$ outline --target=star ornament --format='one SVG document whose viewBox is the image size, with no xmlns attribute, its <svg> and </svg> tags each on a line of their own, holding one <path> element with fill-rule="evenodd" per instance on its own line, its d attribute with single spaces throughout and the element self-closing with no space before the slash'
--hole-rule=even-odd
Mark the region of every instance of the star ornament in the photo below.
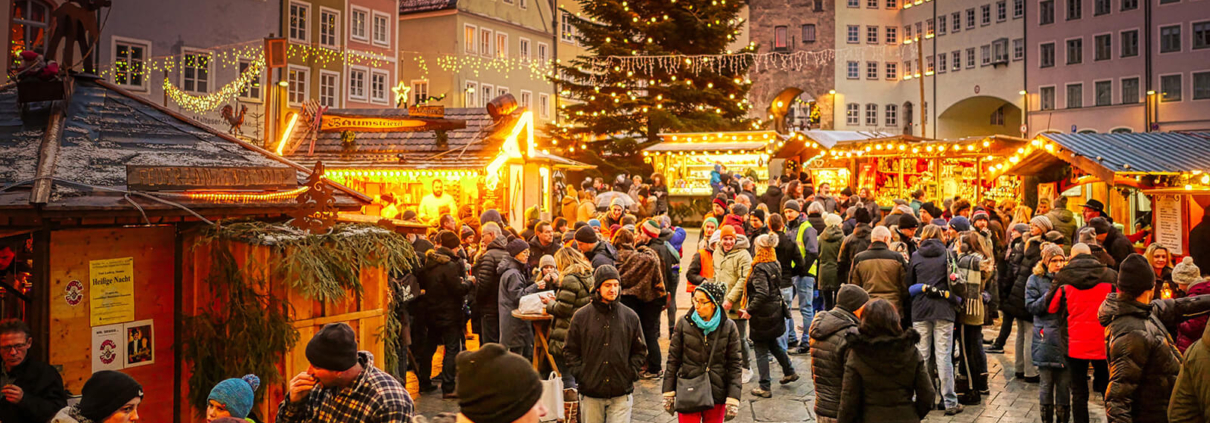
<svg viewBox="0 0 1210 423">
<path fill-rule="evenodd" d="M 399 81 L 397 85 L 391 89 L 395 95 L 395 99 L 398 107 L 405 105 L 409 94 L 412 89 L 403 81 Z"/>
</svg>

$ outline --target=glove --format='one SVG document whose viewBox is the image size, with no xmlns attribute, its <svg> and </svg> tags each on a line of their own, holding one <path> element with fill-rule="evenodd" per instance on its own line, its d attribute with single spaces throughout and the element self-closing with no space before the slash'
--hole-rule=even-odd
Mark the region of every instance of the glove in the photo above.
<svg viewBox="0 0 1210 423">
<path fill-rule="evenodd" d="M 988 303 L 992 300 L 991 299 L 990 293 L 986 292 L 982 292 L 982 299 L 984 303 Z"/>
<path fill-rule="evenodd" d="M 733 419 L 738 415 L 739 403 L 738 399 L 732 398 L 727 398 L 725 408 L 725 420 L 729 421 Z"/>
<path fill-rule="evenodd" d="M 675 392 L 665 392 L 663 395 L 663 407 L 670 415 L 675 414 L 675 408 L 674 410 L 675 400 Z"/>
</svg>

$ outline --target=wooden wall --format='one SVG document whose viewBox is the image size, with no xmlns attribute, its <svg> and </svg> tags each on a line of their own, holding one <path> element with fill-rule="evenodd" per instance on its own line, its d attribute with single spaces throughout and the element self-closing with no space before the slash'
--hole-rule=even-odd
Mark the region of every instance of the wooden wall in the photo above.
<svg viewBox="0 0 1210 423">
<path fill-rule="evenodd" d="M 139 412 L 143 420 L 153 422 L 169 422 L 173 420 L 174 352 L 175 226 L 54 230 L 50 237 L 49 279 L 50 283 L 49 363 L 62 366 L 62 375 L 67 388 L 72 394 L 79 394 L 85 381 L 91 376 L 91 333 L 88 288 L 90 260 L 134 257 L 135 320 L 153 319 L 155 364 L 123 370 L 141 383 L 146 394 Z M 84 299 L 72 307 L 64 299 L 65 286 L 72 280 L 80 280 L 85 286 Z"/>
</svg>

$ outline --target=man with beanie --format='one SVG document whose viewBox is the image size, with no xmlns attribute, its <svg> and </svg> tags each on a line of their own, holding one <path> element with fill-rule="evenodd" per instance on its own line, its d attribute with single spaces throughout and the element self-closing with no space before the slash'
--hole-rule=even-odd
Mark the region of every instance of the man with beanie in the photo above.
<svg viewBox="0 0 1210 423">
<path fill-rule="evenodd" d="M 563 350 L 568 369 L 575 377 L 581 397 L 580 407 L 582 423 L 630 423 L 631 417 L 634 384 L 642 367 L 646 362 L 647 349 L 638 316 L 635 312 L 619 303 L 621 285 L 619 271 L 611 265 L 602 265 L 594 271 L 591 304 L 576 311 L 572 318 Z"/>
<path fill-rule="evenodd" d="M 769 233 L 769 229 L 766 223 L 766 214 L 763 210 L 757 209 L 751 211 L 746 222 L 745 221 L 744 233 L 750 240 L 754 240 L 760 236 Z M 753 244 L 750 248 L 750 252 L 755 256 L 756 253 L 754 241 Z"/>
<path fill-rule="evenodd" d="M 1110 366 L 1110 382 L 1105 395 L 1105 406 L 1109 423 L 1168 422 L 1168 405 L 1181 365 L 1181 356 L 1172 342 L 1171 332 L 1183 321 L 1210 311 L 1210 296 L 1205 295 L 1175 299 L 1153 299 L 1155 280 L 1154 272 L 1144 255 L 1130 254 L 1120 264 L 1118 272 L 1117 292 L 1109 294 L 1098 312 L 1098 320 L 1104 328 Z"/>
<path fill-rule="evenodd" d="M 144 395 L 141 385 L 130 376 L 118 371 L 103 370 L 94 373 L 82 387 L 80 400 L 76 405 L 66 406 L 53 415 L 52 423 L 104 423 L 115 417 L 114 421 L 131 422 L 140 420 L 138 410 Z"/>
<path fill-rule="evenodd" d="M 396 378 L 374 366 L 373 357 L 368 351 L 358 351 L 357 335 L 347 323 L 328 323 L 320 329 L 305 347 L 305 355 L 310 365 L 307 370 L 296 375 L 289 382 L 285 400 L 279 406 L 276 421 L 283 423 L 298 423 L 318 421 L 329 423 L 387 422 L 407 423 L 413 418 L 413 400 Z"/>
<path fill-rule="evenodd" d="M 473 271 L 475 290 L 472 314 L 481 320 L 481 343 L 499 342 L 500 338 L 498 307 L 498 298 L 500 275 L 498 271 L 499 266 L 509 255 L 506 249 L 508 241 L 505 237 L 499 224 L 493 220 L 488 220 L 488 213 L 495 213 L 495 209 L 484 213 L 484 220 L 478 253 L 473 266 Z"/>
<path fill-rule="evenodd" d="M 803 271 L 801 275 L 792 278 L 793 288 L 792 293 L 797 295 L 799 308 L 803 324 L 802 341 L 794 352 L 800 354 L 808 352 L 807 339 L 807 334 L 810 324 L 814 318 L 814 295 L 816 288 L 816 266 L 820 253 L 818 238 L 819 233 L 816 229 L 801 212 L 799 203 L 794 200 L 787 200 L 783 210 L 785 221 L 785 234 L 792 238 L 794 246 L 803 259 Z M 787 300 L 788 304 L 793 304 L 793 298 Z M 815 203 L 810 203 L 817 208 L 823 208 Z M 790 318 L 791 324 L 790 331 L 795 330 Z"/>
<path fill-rule="evenodd" d="M 1103 217 L 1097 217 L 1089 220 L 1089 226 L 1095 230 L 1096 238 L 1098 242 L 1106 250 L 1119 266 L 1124 259 L 1134 252 L 1133 245 L 1110 221 Z"/>
<path fill-rule="evenodd" d="M 740 335 L 741 339 L 747 339 L 748 329 L 748 319 L 741 319 L 738 312 L 740 308 L 734 306 L 747 301 L 744 295 L 745 285 L 752 268 L 753 257 L 749 250 L 749 241 L 747 237 L 737 232 L 734 226 L 724 226 L 715 233 L 719 235 L 719 243 L 713 254 L 714 281 L 723 284 L 727 287 L 727 293 L 722 307 L 728 311 L 728 317 L 734 320 Z M 748 342 L 741 342 L 741 348 L 743 359 L 743 379 L 745 383 L 751 378 L 752 373 L 750 369 L 751 348 Z"/>
<path fill-rule="evenodd" d="M 837 259 L 838 267 L 838 278 L 843 283 L 851 283 L 850 272 L 852 270 L 855 257 L 869 248 L 871 244 L 871 235 L 872 229 L 870 225 L 871 217 L 865 208 L 855 207 L 854 216 L 856 220 L 856 224 L 852 233 L 847 236 L 842 242 L 840 252 Z"/>
<path fill-rule="evenodd" d="M 888 245 L 891 237 L 890 231 L 885 227 L 877 227 L 872 230 L 871 238 L 872 242 L 866 251 L 862 251 L 854 256 L 848 283 L 861 287 L 873 298 L 886 300 L 896 307 L 902 318 L 902 323 L 910 326 L 911 320 L 907 314 L 908 288 L 906 284 L 906 263 L 902 254 L 889 249 Z"/>
<path fill-rule="evenodd" d="M 438 378 L 441 382 L 443 395 L 451 399 L 455 394 L 455 377 L 454 358 L 464 342 L 464 299 L 474 285 L 464 279 L 465 263 L 456 251 L 460 244 L 457 234 L 443 229 L 437 236 L 440 244 L 437 248 L 426 253 L 419 280 L 421 288 L 425 293 L 416 300 L 416 315 L 423 317 L 417 320 L 416 359 L 418 367 L 415 371 L 421 392 L 428 392 L 436 388 L 431 384 L 432 358 L 440 344 L 445 347 L 442 371 Z"/>
<path fill-rule="evenodd" d="M 810 322 L 809 328 L 811 361 L 816 393 L 815 411 L 818 423 L 835 423 L 838 418 L 842 386 L 845 368 L 845 359 L 848 347 L 847 335 L 851 333 L 855 334 L 860 323 L 860 312 L 869 298 L 868 294 L 857 285 L 845 284 L 838 291 L 836 305 L 833 309 L 821 312 L 818 317 Z"/>
<path fill-rule="evenodd" d="M 1084 227 L 1079 230 L 1077 235 L 1078 243 L 1084 244 L 1090 249 L 1090 254 L 1107 267 L 1112 268 L 1117 268 L 1115 259 L 1097 242 L 1095 229 L 1091 227 Z"/>
<path fill-rule="evenodd" d="M 21 422 L 42 423 L 50 419 L 59 410 L 67 405 L 67 396 L 61 376 L 53 367 L 28 355 L 33 342 L 31 329 L 20 319 L 6 319 L 0 322 L 0 355 L 3 359 L 3 385 L 0 391 L 3 397 L 0 401 L 0 422 Z"/>
<path fill-rule="evenodd" d="M 607 242 L 599 239 L 598 234 L 591 225 L 586 225 L 576 230 L 574 237 L 574 241 L 578 250 L 585 255 L 595 269 L 605 265 L 615 266 L 617 258 L 617 253 L 613 246 Z"/>
<path fill-rule="evenodd" d="M 532 294 L 545 289 L 545 281 L 540 279 L 531 285 L 526 274 L 526 264 L 530 251 L 530 244 L 519 238 L 509 241 L 506 247 L 509 256 L 502 261 L 498 270 L 500 274 L 498 313 L 500 321 L 501 344 L 507 347 L 511 351 L 527 358 L 532 358 L 534 341 L 533 327 L 530 323 L 517 318 L 512 315 L 513 311 L 519 308 L 520 299 L 526 295 Z"/>
<path fill-rule="evenodd" d="M 541 380 L 529 362 L 498 344 L 488 343 L 476 351 L 465 351 L 457 354 L 457 391 L 461 416 L 473 423 L 537 423 L 548 411 L 540 401 L 543 391 Z"/>
<path fill-rule="evenodd" d="M 907 246 L 908 258 L 917 251 L 918 246 L 915 240 L 915 235 L 919 227 L 919 221 L 914 215 L 905 213 L 900 215 L 895 233 L 893 239 Z"/>
</svg>

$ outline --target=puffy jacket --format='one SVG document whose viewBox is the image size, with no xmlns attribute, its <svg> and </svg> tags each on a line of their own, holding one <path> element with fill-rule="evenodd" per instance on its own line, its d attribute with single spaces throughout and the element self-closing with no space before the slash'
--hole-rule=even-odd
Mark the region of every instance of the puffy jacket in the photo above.
<svg viewBox="0 0 1210 423">
<path fill-rule="evenodd" d="M 756 249 L 755 242 L 759 236 L 772 233 L 767 225 L 759 228 L 754 228 L 749 225 L 745 225 L 745 234 L 751 242 L 749 249 L 750 253 L 755 257 L 756 253 Z"/>
<path fill-rule="evenodd" d="M 1195 342 L 1202 338 L 1210 316 L 1199 316 L 1180 323 L 1176 343 L 1179 350 L 1183 353 Z M 1193 296 L 1210 294 L 1210 284 L 1203 281 L 1190 286 L 1187 296 Z"/>
<path fill-rule="evenodd" d="M 439 327 L 457 326 L 464 323 L 464 300 L 471 287 L 470 283 L 464 280 L 464 262 L 455 252 L 445 247 L 439 247 L 426 253 L 426 258 L 419 282 L 425 294 L 418 298 L 417 307 L 423 318 Z"/>
<path fill-rule="evenodd" d="M 782 210 L 781 206 L 784 195 L 785 196 L 782 190 L 779 186 L 769 186 L 766 190 L 760 197 L 760 202 L 766 205 L 770 213 L 777 213 Z"/>
<path fill-rule="evenodd" d="M 617 252 L 611 244 L 601 239 L 593 248 L 585 254 L 586 258 L 590 261 L 594 270 L 603 265 L 607 265 L 616 266 Z"/>
<path fill-rule="evenodd" d="M 1119 299 L 1117 293 L 1110 293 L 1098 312 L 1099 321 L 1106 327 L 1106 339 L 1110 369 L 1110 381 L 1104 398 L 1109 423 L 1154 422 L 1167 423 L 1167 408 L 1181 365 L 1181 355 L 1172 343 L 1169 330 L 1184 320 L 1210 311 L 1210 296 L 1190 297 L 1177 299 L 1155 300 L 1145 305 L 1132 299 Z"/>
<path fill-rule="evenodd" d="M 878 298 L 885 299 L 893 305 L 902 313 L 906 312 L 908 296 L 908 287 L 906 283 L 906 264 L 902 254 L 888 249 L 887 244 L 877 240 L 871 244 L 868 250 L 861 252 L 854 257 L 849 283 L 862 287 L 872 299 Z"/>
<path fill-rule="evenodd" d="M 617 268 L 619 272 L 622 289 L 622 295 L 635 297 L 642 302 L 648 302 L 662 298 L 667 294 L 660 259 L 655 251 L 645 246 L 635 247 L 631 245 L 622 245 L 618 252 Z"/>
<path fill-rule="evenodd" d="M 825 229 L 819 237 L 820 251 L 818 270 L 818 286 L 820 290 L 835 291 L 839 290 L 841 283 L 838 261 L 839 254 L 844 237 L 842 229 L 838 226 L 833 226 Z"/>
<path fill-rule="evenodd" d="M 1040 237 L 1033 237 L 1026 241 L 1023 248 L 1023 254 L 1019 264 L 1016 268 L 1016 274 L 1012 288 L 1009 292 L 1009 297 L 1001 299 L 1000 309 L 1019 319 L 1027 319 L 1032 320 L 1032 315 L 1025 307 L 1025 290 L 1029 278 L 1033 273 L 1033 269 L 1041 258 L 1041 244 L 1045 241 Z"/>
<path fill-rule="evenodd" d="M 500 263 L 498 270 L 500 274 L 498 315 L 500 324 L 500 343 L 508 348 L 519 348 L 533 345 L 534 332 L 531 324 L 512 316 L 511 312 L 519 308 L 520 297 L 538 292 L 537 285 L 529 282 L 524 273 L 524 265 L 512 257 L 508 257 Z"/>
<path fill-rule="evenodd" d="M 853 283 L 849 275 L 852 268 L 855 257 L 869 248 L 871 243 L 871 234 L 872 228 L 867 224 L 863 223 L 855 226 L 853 231 L 850 235 L 846 236 L 842 244 L 837 258 L 838 268 L 838 275 L 841 281 L 849 283 Z"/>
<path fill-rule="evenodd" d="M 633 392 L 634 381 L 638 380 L 640 368 L 646 363 L 647 349 L 637 314 L 617 301 L 605 303 L 594 286 L 592 303 L 574 312 L 563 349 L 564 356 L 568 369 L 577 381 L 579 392 L 588 397 L 604 399 L 627 395 Z"/>
<path fill-rule="evenodd" d="M 802 273 L 798 276 L 817 276 L 810 271 L 817 265 L 819 254 L 819 247 L 818 238 L 819 232 L 805 220 L 801 218 L 788 222 L 785 229 L 785 234 L 794 241 L 798 253 L 802 255 L 803 259 Z"/>
<path fill-rule="evenodd" d="M 908 330 L 897 336 L 885 336 L 871 337 L 858 333 L 847 334 L 849 349 L 846 355 L 845 367 L 838 419 L 839 423 L 916 423 L 925 417 L 935 404 L 935 394 L 927 367 L 915 347 L 921 337 L 915 330 Z"/>
<path fill-rule="evenodd" d="M 1210 331 L 1206 331 L 1202 335 L 1200 342 L 1193 343 L 1187 351 L 1174 387 L 1168 410 L 1168 419 L 1174 423 L 1199 423 L 1210 422 L 1210 380 L 1206 376 L 1210 371 Z"/>
<path fill-rule="evenodd" d="M 1077 226 L 1074 213 L 1066 208 L 1053 208 L 1045 216 L 1050 220 L 1053 226 L 1054 230 L 1059 232 L 1064 236 L 1063 244 L 1065 253 L 1069 252 L 1077 233 Z"/>
<path fill-rule="evenodd" d="M 1050 274 L 1034 274 L 1028 279 L 1026 291 L 1026 309 L 1033 314 L 1033 329 L 1031 350 L 1033 363 L 1039 367 L 1056 368 L 1065 368 L 1066 347 L 1060 315 L 1049 312 L 1049 306 L 1050 292 L 1052 281 Z"/>
<path fill-rule="evenodd" d="M 671 335 L 663 381 L 663 392 L 676 392 L 678 377 L 687 379 L 697 377 L 708 371 L 713 400 L 715 404 L 725 404 L 728 398 L 740 399 L 742 391 L 742 368 L 741 341 L 740 334 L 734 322 L 724 317 L 717 329 L 707 336 L 691 319 L 688 313 L 676 321 L 675 328 Z M 709 360 L 709 369 L 705 367 Z"/>
<path fill-rule="evenodd" d="M 592 273 L 585 272 L 564 275 L 556 295 L 556 301 L 547 304 L 546 312 L 554 317 L 554 321 L 549 338 L 549 346 L 552 354 L 561 357 L 563 352 L 563 347 L 571 320 L 575 312 L 591 302 L 591 289 L 594 284 Z"/>
<path fill-rule="evenodd" d="M 656 197 L 657 200 L 655 205 L 654 214 L 658 215 L 668 213 L 668 189 L 667 185 L 662 183 L 659 185 L 652 185 L 648 193 L 652 196 Z"/>
<path fill-rule="evenodd" d="M 749 242 L 745 236 L 737 236 L 737 240 L 732 250 L 724 252 L 720 247 L 713 253 L 715 282 L 722 283 L 727 286 L 726 300 L 738 305 L 743 297 L 744 286 L 752 267 L 752 256 L 748 250 Z M 738 306 L 734 306 L 727 314 L 732 319 L 738 319 Z"/>
<path fill-rule="evenodd" d="M 845 359 L 848 348 L 848 335 L 857 333 L 859 319 L 853 314 L 840 308 L 833 308 L 832 310 L 820 312 L 810 324 L 809 330 L 812 371 L 816 392 L 815 410 L 818 415 L 834 419 L 838 417 L 845 366 Z"/>
<path fill-rule="evenodd" d="M 779 241 L 775 249 L 778 263 L 780 263 L 781 277 L 777 285 L 781 289 L 794 287 L 793 280 L 794 277 L 804 276 L 808 274 L 808 268 L 798 246 L 787 232 L 776 232 Z"/>
<path fill-rule="evenodd" d="M 498 288 L 501 275 L 498 271 L 501 263 L 510 256 L 506 250 L 507 238 L 499 236 L 486 246 L 486 251 L 474 262 L 473 271 L 476 280 L 474 309 L 478 314 L 485 316 L 493 316 L 498 315 Z"/>
<path fill-rule="evenodd" d="M 1113 288 L 1112 284 L 1116 277 L 1116 272 L 1108 268 L 1091 255 L 1078 254 L 1065 267 L 1056 274 L 1055 279 L 1060 288 L 1050 303 L 1048 312 L 1061 314 L 1066 319 L 1067 353 L 1069 357 L 1088 360 L 1106 360 L 1104 329 L 1097 317 L 1099 308 Z"/>
<path fill-rule="evenodd" d="M 785 317 L 782 306 L 783 299 L 780 293 L 781 267 L 777 262 L 763 262 L 754 265 L 746 287 L 748 299 L 747 310 L 750 316 L 750 324 L 749 337 L 754 341 L 766 341 L 775 340 L 785 333 Z"/>
<path fill-rule="evenodd" d="M 1116 227 L 1111 227 L 1102 245 L 1108 252 L 1115 261 L 1115 266 L 1119 266 L 1129 255 L 1135 252 L 1133 245 Z"/>
<path fill-rule="evenodd" d="M 940 321 L 954 322 L 956 317 L 954 306 L 958 299 L 952 292 L 949 298 L 923 294 L 923 286 L 927 285 L 946 291 L 952 291 L 949 278 L 950 270 L 949 266 L 951 261 L 955 261 L 956 257 L 946 248 L 943 242 L 937 239 L 929 239 L 924 241 L 920 247 L 912 256 L 906 271 L 906 283 L 912 296 L 911 317 L 911 322 Z"/>
</svg>

